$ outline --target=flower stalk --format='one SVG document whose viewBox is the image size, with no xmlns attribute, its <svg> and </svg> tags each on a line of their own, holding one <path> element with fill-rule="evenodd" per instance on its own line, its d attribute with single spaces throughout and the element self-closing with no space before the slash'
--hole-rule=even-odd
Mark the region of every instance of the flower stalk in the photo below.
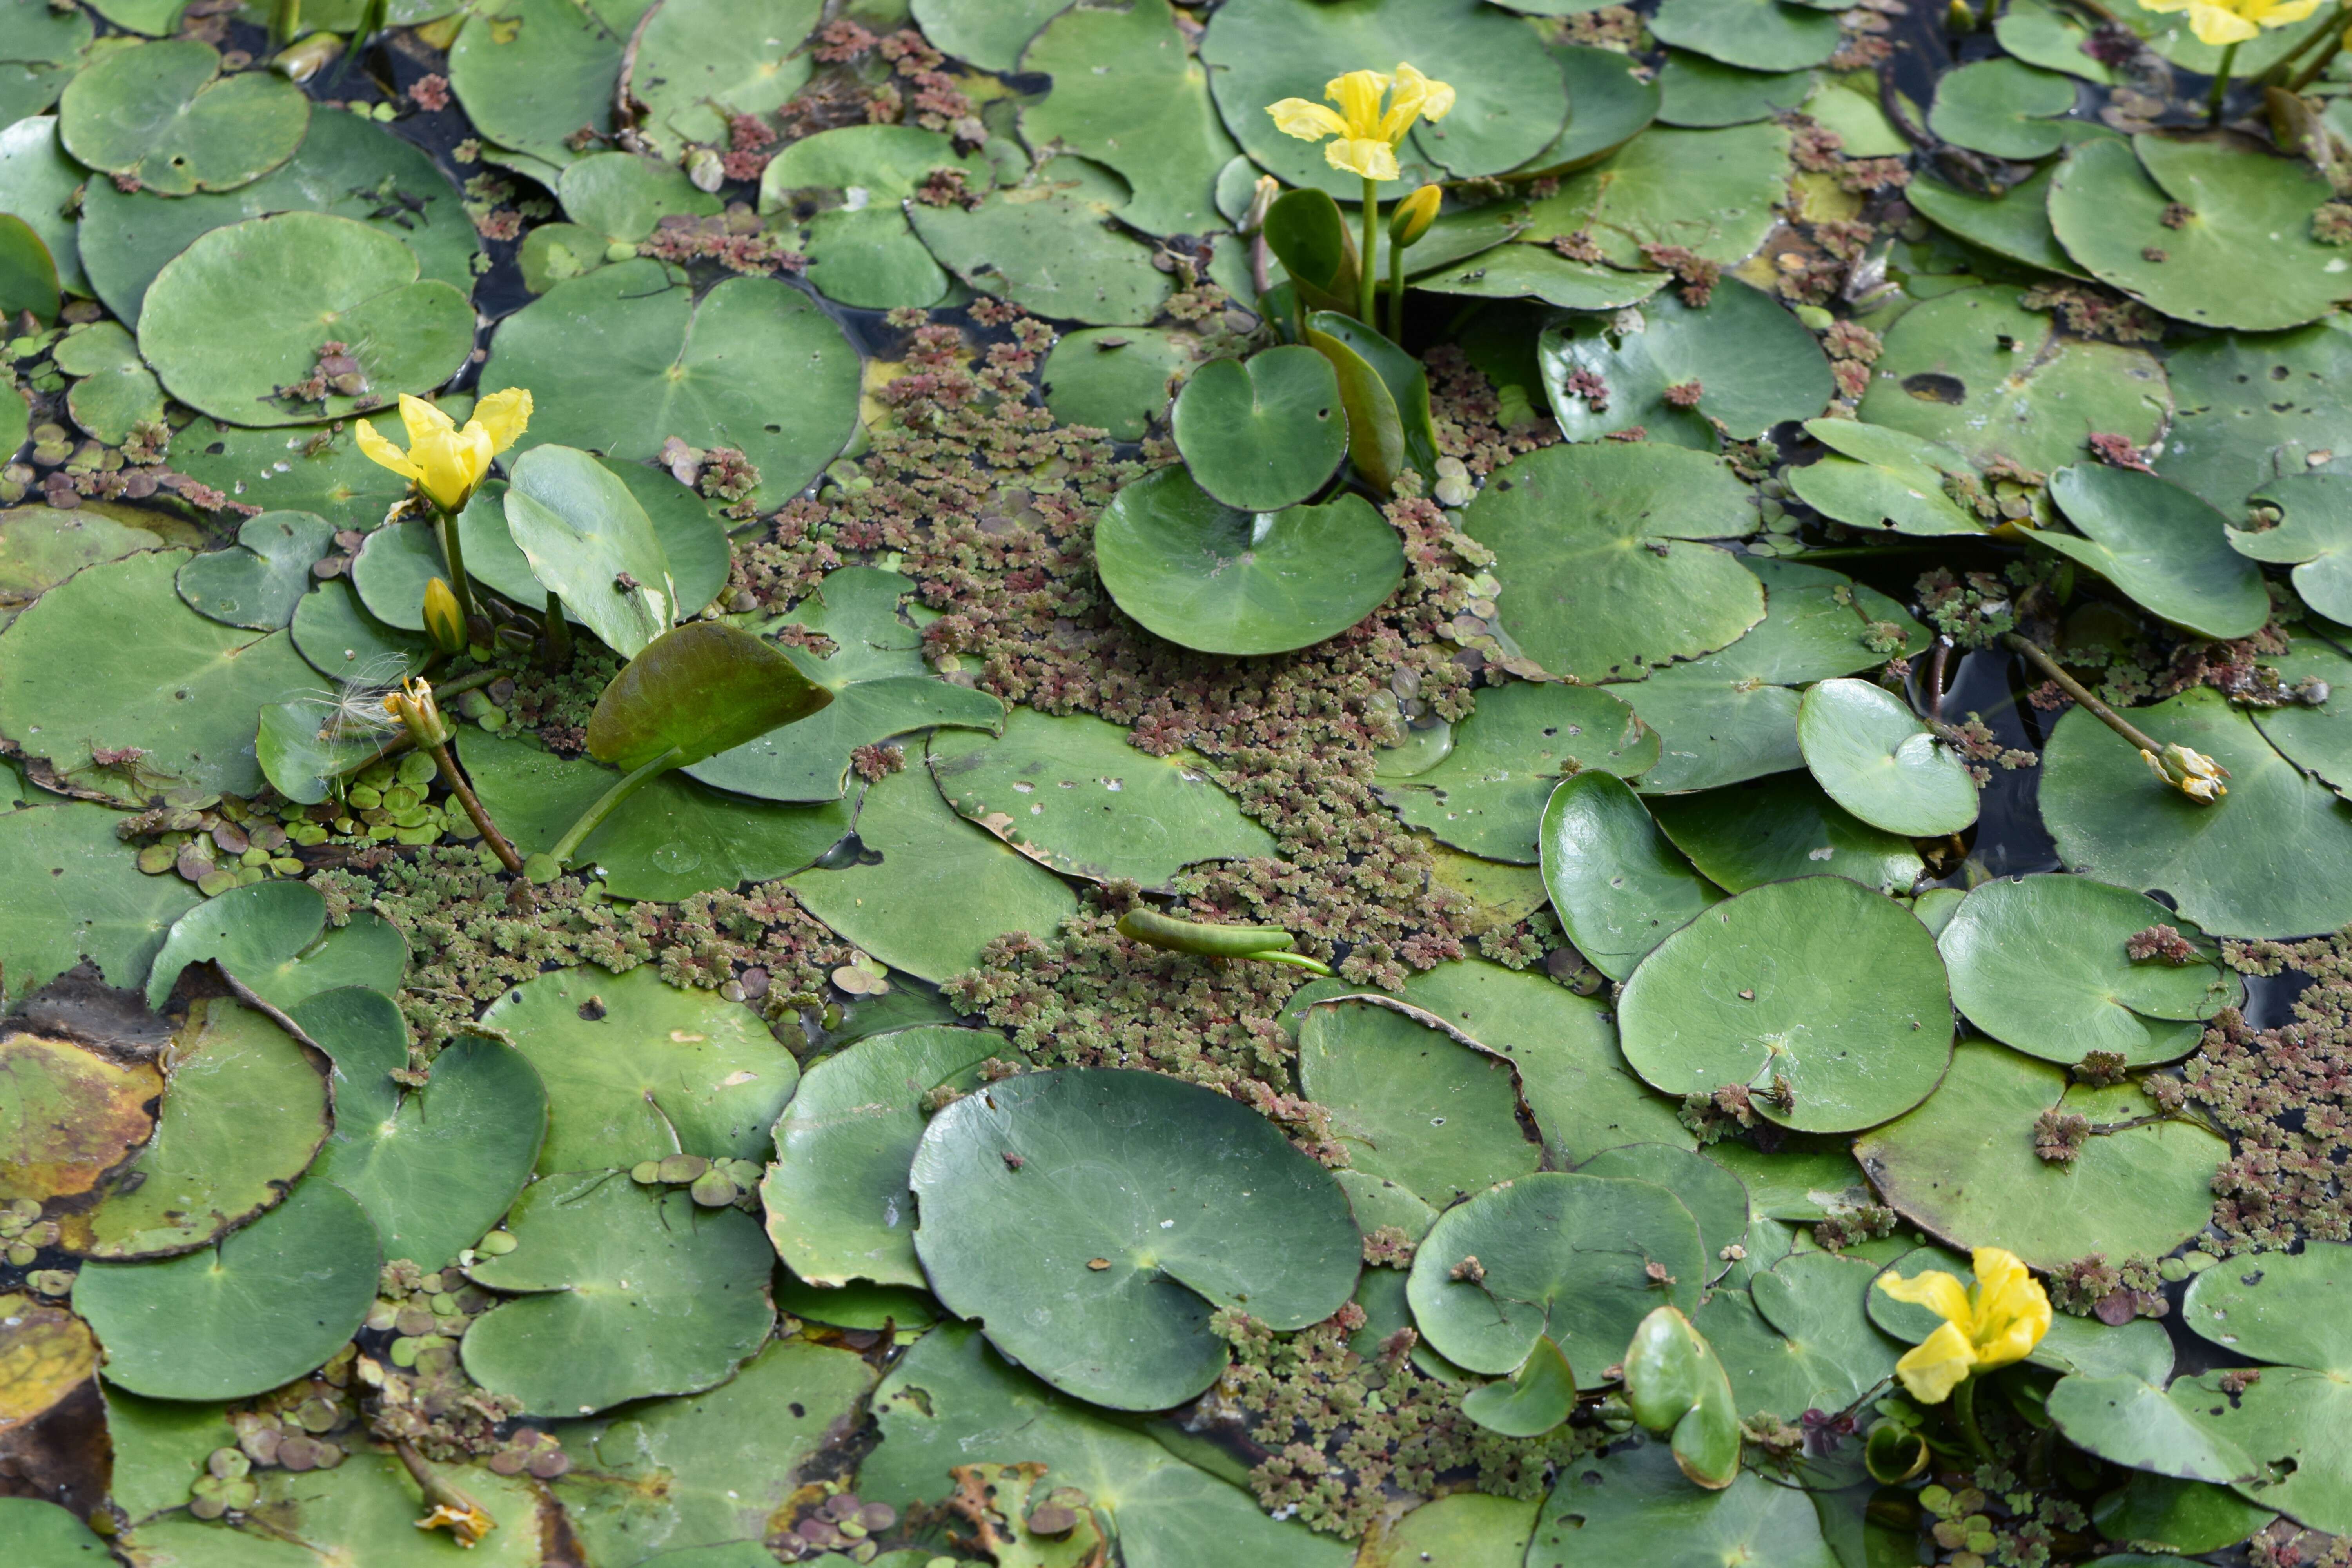
<svg viewBox="0 0 2352 1568">
<path fill-rule="evenodd" d="M 2212 82 L 2207 104 L 2207 116 L 2209 122 L 2217 125 L 2221 123 L 2226 93 L 2231 76 L 2234 60 L 2239 46 L 2236 41 L 2226 46 Z"/>
<path fill-rule="evenodd" d="M 402 722 L 412 742 L 435 759 L 441 778 L 508 872 L 520 875 L 524 864 L 513 846 L 497 827 L 456 763 L 449 747 L 455 732 L 440 712 L 430 683 L 412 678 L 385 698 L 385 709 Z"/>
<path fill-rule="evenodd" d="M 2068 673 L 2047 651 L 2017 633 L 2002 634 L 2002 645 L 2024 656 L 2072 699 L 2137 749 L 2159 781 L 2202 805 L 2211 805 L 2227 793 L 2223 781 L 2231 776 L 2227 769 L 2208 756 L 2179 744 L 2158 742 L 2124 719 L 2118 712 Z"/>
</svg>

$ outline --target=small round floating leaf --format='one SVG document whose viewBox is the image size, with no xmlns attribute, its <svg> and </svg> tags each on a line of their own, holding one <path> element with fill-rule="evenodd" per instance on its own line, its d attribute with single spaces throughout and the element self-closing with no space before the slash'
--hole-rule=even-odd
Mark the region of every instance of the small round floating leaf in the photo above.
<svg viewBox="0 0 2352 1568">
<path fill-rule="evenodd" d="M 1504 584 L 1498 624 L 1531 658 L 1553 674 L 1591 681 L 1640 674 L 1646 666 L 1696 657 L 1730 643 L 1764 616 L 1764 589 L 1729 552 L 1704 542 L 1751 533 L 1759 521 L 1744 487 L 1715 456 L 1663 445 L 1603 443 L 1554 447 L 1520 457 L 1493 476 L 1468 508 L 1465 531 L 1496 554 L 1491 571 Z"/>
<path fill-rule="evenodd" d="M 1471 1371 L 1498 1375 L 1518 1367 L 1541 1334 L 1554 1339 L 1587 1386 L 1599 1386 L 1603 1367 L 1614 1364 L 1641 1319 L 1657 1305 L 1697 1301 L 1708 1261 L 1689 1211 L 1673 1193 L 1647 1182 L 1559 1173 L 1538 1173 L 1480 1194 L 1445 1212 L 1419 1246 L 1407 1286 L 1414 1321 L 1433 1350 Z"/>
<path fill-rule="evenodd" d="M 223 226 L 202 235 L 155 276 L 141 311 L 140 350 L 174 396 L 224 421 L 248 426 L 290 425 L 360 413 L 360 398 L 337 393 L 314 401 L 281 396 L 278 389 L 312 379 L 325 342 L 344 342 L 362 366 L 372 407 L 390 402 L 398 393 L 425 394 L 460 368 L 474 342 L 474 313 L 466 295 L 444 281 L 420 279 L 417 254 L 393 235 L 352 219 L 318 212 L 289 212 Z"/>
<path fill-rule="evenodd" d="M 1129 199 L 1124 181 L 1084 159 L 1063 155 L 1034 174 L 1025 186 L 994 192 L 975 208 L 913 204 L 907 212 L 915 232 L 940 264 L 976 290 L 999 296 L 1040 315 L 1094 326 L 1140 325 L 1157 317 L 1172 290 L 1171 278 L 1151 268 L 1145 246 L 1110 223 Z"/>
<path fill-rule="evenodd" d="M 1542 1150 L 1519 1127 L 1515 1079 L 1507 1058 L 1483 1054 L 1411 1016 L 1374 1002 L 1339 999 L 1310 1006 L 1299 1026 L 1298 1064 L 1302 1091 L 1333 1112 L 1330 1137 L 1348 1152 L 1350 1169 L 1397 1183 L 1435 1208 L 1536 1170 Z"/>
<path fill-rule="evenodd" d="M 1206 1389 L 1226 1363 L 1226 1346 L 1206 1328 L 1213 1308 L 1240 1305 L 1276 1329 L 1301 1328 L 1335 1311 L 1355 1287 L 1360 1239 L 1338 1186 L 1257 1114 L 1215 1092 L 1152 1073 L 1068 1068 L 1007 1079 L 958 1100 L 933 1119 L 916 1154 L 911 1179 L 921 1215 L 916 1247 L 939 1298 L 957 1315 L 979 1320 L 992 1342 L 1057 1389 L 1116 1409 L 1160 1409 Z"/>
<path fill-rule="evenodd" d="M 2049 492 L 2080 535 L 2047 529 L 2033 530 L 2032 539 L 2100 574 L 2148 612 L 2208 637 L 2249 637 L 2270 617 L 2271 608 L 2258 565 L 2230 548 L 2225 517 L 2189 492 L 2147 473 L 2102 466 L 2076 465 L 2052 475 Z"/>
<path fill-rule="evenodd" d="M 1814 336 L 1784 307 L 1745 283 L 1717 282 L 1706 307 L 1693 308 L 1672 291 L 1660 293 L 1634 312 L 1577 317 L 1545 330 L 1538 349 L 1549 400 L 1563 436 L 1581 442 L 1641 425 L 1653 438 L 1712 452 L 1718 442 L 1717 424 L 1736 439 L 1754 439 L 1775 424 L 1818 416 L 1835 393 L 1828 362 Z M 1600 409 L 1569 384 L 1578 375 L 1599 378 L 1607 394 Z"/>
<path fill-rule="evenodd" d="M 1939 937 L 1958 1007 L 1979 1029 L 2028 1054 L 2071 1066 L 2094 1050 L 2119 1055 L 2130 1068 L 2152 1065 L 2188 1054 L 2202 1037 L 2204 1019 L 2242 998 L 2242 981 L 2200 950 L 2186 965 L 2163 958 L 2135 960 L 2126 951 L 2132 937 L 2154 927 L 2186 922 L 2152 899 L 2082 877 L 2042 875 L 1986 883 L 1969 893 Z"/>
<path fill-rule="evenodd" d="M 310 118 L 310 101 L 292 81 L 272 71 L 246 71 L 221 78 L 221 56 L 209 45 L 191 39 L 174 39 L 124 47 L 97 58 L 67 86 L 59 104 L 59 132 L 65 149 L 82 163 L 168 195 L 235 188 L 287 161 L 302 141 Z"/>
<path fill-rule="evenodd" d="M 2251 718 L 2211 689 L 2199 689 L 2129 713 L 2133 723 L 2160 742 L 2183 745 L 2211 757 L 2230 770 L 2229 795 L 2213 806 L 2200 805 L 2155 780 L 2135 749 L 2079 708 L 2062 717 L 2046 748 L 2039 801 L 2066 867 L 2118 886 L 2168 894 L 2181 914 L 2212 934 L 2286 937 L 2334 930 L 2352 918 L 2352 811 L 2325 784 L 2298 772 L 2265 741 Z"/>
<path fill-rule="evenodd" d="M 1821 682 L 1805 692 L 1798 714 L 1798 738 L 1807 766 L 1832 800 L 1866 824 L 1911 837 L 1954 834 L 1977 820 L 1978 789 L 1966 766 L 1901 700 L 1872 681 L 1843 678 Z"/>
<path fill-rule="evenodd" d="M 1810 1496 L 1800 1489 L 1774 1484 L 1752 1470 L 1742 1470 L 1723 1491 L 1705 1489 L 1685 1478 L 1666 1443 L 1651 1442 L 1596 1458 L 1589 1457 L 1562 1466 L 1543 1505 L 1527 1558 L 1527 1568 L 1569 1568 L 1595 1562 L 1634 1562 L 1679 1565 L 1738 1562 L 1748 1568 L 1836 1568 L 1842 1560 L 1829 1546 Z"/>
<path fill-rule="evenodd" d="M 1759 71 L 1795 70 L 1823 64 L 1838 47 L 1839 31 L 1835 16 L 1781 4 L 1777 0 L 1664 0 L 1652 22 L 1652 30 L 1661 41 L 1708 56 L 1730 65 Z"/>
<path fill-rule="evenodd" d="M 2148 1112 L 2148 1103 L 2132 1084 L 2106 1090 L 2069 1085 L 2063 1069 L 1989 1043 L 1960 1045 L 1942 1089 L 1921 1109 L 1858 1142 L 1855 1153 L 1885 1201 L 1930 1235 L 1956 1247 L 1995 1246 L 2012 1251 L 2035 1268 L 2055 1269 L 2095 1250 L 2112 1258 L 2161 1257 L 2205 1226 L 2212 1209 L 2211 1178 L 2228 1154 L 2228 1144 L 2203 1127 L 2175 1120 L 2131 1127 Z M 2042 1161 L 2034 1152 L 2036 1121 L 2050 1111 L 2084 1114 L 2093 1128 L 2073 1161 L 2061 1164 Z"/>
<path fill-rule="evenodd" d="M 1403 578 L 1404 556 L 1395 531 L 1369 502 L 1350 493 L 1323 506 L 1300 505 L 1262 514 L 1240 510 L 1218 503 L 1181 469 L 1166 469 L 1123 487 L 1096 526 L 1097 563 L 1106 586 L 1122 609 L 1160 637 L 1200 651 L 1233 655 L 1275 654 L 1313 645 L 1351 626 L 1381 605 Z"/>
<path fill-rule="evenodd" d="M 1336 374 L 1324 355 L 1302 344 L 1277 346 L 1244 360 L 1215 360 L 1195 370 L 1174 402 L 1172 437 L 1195 482 L 1221 504 L 1242 510 L 1266 513 L 1305 500 L 1325 486 L 1347 449 L 1348 426 Z"/>
<path fill-rule="evenodd" d="M 332 547 L 333 524 L 308 511 L 270 511 L 245 520 L 234 548 L 194 556 L 180 568 L 175 583 L 182 598 L 201 614 L 224 624 L 267 631 L 289 626 L 310 577 L 310 566 Z"/>
<path fill-rule="evenodd" d="M 602 139 L 614 132 L 613 114 L 626 45 L 644 7 L 614 0 L 589 6 L 565 0 L 509 0 L 497 15 L 469 14 L 449 49 L 448 81 L 473 128 L 490 142 L 526 155 L 551 174 L 578 156 L 567 141 L 584 126 Z"/>
<path fill-rule="evenodd" d="M 915 1027 L 868 1037 L 811 1067 L 774 1129 L 775 1158 L 760 1190 L 771 1241 L 793 1275 L 814 1286 L 838 1288 L 856 1279 L 916 1289 L 927 1284 L 912 1242 L 915 1205 L 908 1173 L 925 1128 L 925 1099 L 941 1087 L 966 1092 L 979 1086 L 979 1064 L 1005 1048 L 1003 1038 L 991 1031 L 945 1027 Z"/>
<path fill-rule="evenodd" d="M 1180 334 L 1149 328 L 1086 329 L 1059 338 L 1041 371 L 1041 388 L 1047 405 L 1061 423 L 1100 427 L 1114 440 L 1139 440 L 1168 407 L 1171 379 L 1189 373 L 1193 363 L 1190 340 Z"/>
<path fill-rule="evenodd" d="M 1538 1507 L 1535 1500 L 1523 1500 L 1467 1490 L 1450 1494 L 1415 1507 L 1382 1531 L 1377 1542 L 1368 1541 L 1357 1561 L 1361 1568 L 1418 1568 L 1423 1563 L 1444 1563 L 1454 1568 L 1522 1568 Z"/>
<path fill-rule="evenodd" d="M 1911 536 L 1976 535 L 1988 531 L 1988 523 L 1953 500 L 1944 488 L 1946 477 L 1971 472 L 1969 462 L 1953 449 L 1900 430 L 1848 420 L 1818 419 L 1806 423 L 1806 432 L 1832 448 L 1833 455 L 1788 470 L 1787 480 L 1798 498 L 1834 521 L 1862 529 L 1883 527 Z"/>
<path fill-rule="evenodd" d="M 472 1323 L 461 1346 L 467 1373 L 487 1389 L 519 1399 L 527 1414 L 572 1416 L 645 1396 L 698 1392 L 721 1383 L 767 1338 L 774 1319 L 765 1289 L 775 1259 L 753 1219 L 733 1207 L 702 1208 L 683 1193 L 641 1187 L 615 1170 L 545 1176 L 523 1191 L 507 1224 L 517 1243 L 509 1253 L 478 1259 L 467 1271 L 475 1283 L 522 1298 L 503 1302 Z"/>
<path fill-rule="evenodd" d="M 2283 684 L 2290 690 L 2302 687 L 2304 699 L 2275 709 L 2256 710 L 2255 723 L 2264 738 L 2290 762 L 2341 792 L 2352 783 L 2352 725 L 2343 722 L 2347 712 L 2352 712 L 2352 658 L 2315 638 L 2304 638 L 2274 663 Z M 2328 688 L 2326 700 L 2314 704 L 2308 699 L 2319 693 L 2307 683 L 2317 680 Z"/>
<path fill-rule="evenodd" d="M 1909 1110 L 1934 1091 L 1951 1056 L 1949 994 L 1933 938 L 1902 906 L 1841 877 L 1809 877 L 1759 887 L 1705 911 L 1660 943 L 1636 970 L 1620 997 L 1620 1024 L 1627 1060 L 1648 1082 L 1670 1094 L 1710 1094 L 1729 1084 L 1747 1087 L 1760 1115 L 1799 1131 L 1843 1131 L 1872 1126 Z M 1773 1092 L 1784 1079 L 1790 1099 L 1777 1103 Z"/>
<path fill-rule="evenodd" d="M 1693 868 L 1659 829 L 1643 803 L 1622 781 L 1602 773 L 1588 772 L 1563 782 L 1554 789 L 1539 825 L 1539 849 L 1546 887 L 1562 927 L 1579 952 L 1611 978 L 1627 979 L 1643 958 L 1676 928 L 1721 900 L 1723 894 Z"/>
<path fill-rule="evenodd" d="M 1862 822 L 1830 799 L 1807 774 L 1783 773 L 1768 778 L 1686 795 L 1651 795 L 1646 802 L 1661 828 L 1708 879 L 1735 893 L 1766 883 L 1819 873 L 1843 876 L 1885 893 L 1906 894 L 1926 869 L 1910 840 Z"/>
<path fill-rule="evenodd" d="M 1152 887 L 1166 884 L 1185 866 L 1205 860 L 1275 856 L 1276 841 L 1209 777 L 1207 762 L 1186 748 L 1158 757 L 1129 744 L 1129 731 L 1086 714 L 1051 716 L 1024 708 L 1013 710 L 1002 739 L 975 731 L 940 732 L 929 742 L 928 762 L 941 793 L 960 813 L 1056 871 L 1102 881 L 1124 877 Z"/>
<path fill-rule="evenodd" d="M 1576 1379 L 1564 1356 L 1549 1337 L 1539 1336 L 1525 1362 L 1505 1381 L 1484 1384 L 1463 1396 L 1463 1412 L 1480 1426 L 1508 1437 L 1536 1437 L 1563 1424 L 1576 1405 Z"/>
<path fill-rule="evenodd" d="M 2085 47 L 2093 34 L 2086 19 L 2034 0 L 2021 0 L 2006 8 L 1994 23 L 1993 31 L 2003 50 L 2015 58 L 2048 70 L 2064 72 L 2104 86 L 2113 80 L 2112 69 Z M 2120 1541 L 2132 1538 L 2127 1534 L 2110 1537 Z"/>
<path fill-rule="evenodd" d="M 17 997 L 64 973 L 86 958 L 94 962 L 110 985 L 127 988 L 141 984 L 172 923 L 203 900 L 199 892 L 178 876 L 144 876 L 114 831 L 122 816 L 98 805 L 69 802 L 0 811 L 0 982 L 7 997 Z"/>
<path fill-rule="evenodd" d="M 551 971 L 508 992 L 484 1014 L 484 1026 L 499 1029 L 544 1081 L 551 1120 L 538 1167 L 544 1173 L 625 1166 L 677 1152 L 711 1158 L 757 1159 L 766 1152 L 768 1130 L 793 1094 L 799 1077 L 797 1064 L 749 1007 L 709 992 L 678 990 L 648 965 L 616 976 L 591 967 Z"/>
<path fill-rule="evenodd" d="M 1454 729 L 1453 748 L 1438 764 L 1380 792 L 1407 825 L 1426 829 L 1444 842 L 1492 859 L 1531 865 L 1539 859 L 1539 825 L 1547 804 L 1563 773 L 1596 771 L 1626 778 L 1640 773 L 1656 759 L 1659 741 L 1616 695 L 1598 689 L 1556 683 L 1516 682 L 1481 694 L 1475 712 Z"/>
<path fill-rule="evenodd" d="M 1650 1182 L 1675 1193 L 1698 1223 L 1704 1249 L 1714 1259 L 1747 1236 L 1750 1218 L 1748 1196 L 1744 1184 L 1726 1168 L 1704 1155 L 1678 1144 L 1634 1143 L 1606 1149 L 1577 1166 L 1578 1173 Z M 1721 1262 L 1709 1266 L 1710 1279 L 1723 1272 Z"/>
<path fill-rule="evenodd" d="M 2068 78 L 2011 59 L 1992 58 L 1963 66 L 1938 78 L 1927 124 L 1936 135 L 1957 145 L 2006 159 L 2033 160 L 2055 151 L 2068 141 L 2068 124 L 2059 119 L 2074 106 L 2077 88 Z"/>
<path fill-rule="evenodd" d="M 151 1397 L 211 1401 L 243 1398 L 269 1390 L 320 1364 L 359 1331 L 373 1299 L 381 1255 L 375 1232 L 359 1204 L 338 1186 L 314 1180 L 301 1184 L 274 1211 L 208 1248 L 176 1258 L 133 1263 L 89 1262 L 78 1271 L 72 1297 L 74 1308 L 96 1331 L 108 1353 L 103 1373 L 111 1384 Z"/>
<path fill-rule="evenodd" d="M 173 924 L 146 983 L 149 1006 L 161 1006 L 186 965 L 210 959 L 268 1004 L 289 1010 L 322 991 L 355 984 L 389 994 L 398 992 L 409 957 L 406 941 L 396 927 L 372 910 L 356 912 L 345 924 L 328 930 L 326 900 L 306 882 L 274 879 L 236 888 L 191 910 Z"/>
<path fill-rule="evenodd" d="M 733 116 L 767 116 L 782 107 L 807 79 L 814 62 L 802 46 L 822 18 L 823 0 L 663 0 L 633 34 L 622 91 L 645 107 L 639 132 L 666 160 L 681 157 L 689 143 L 727 144 Z"/>
</svg>

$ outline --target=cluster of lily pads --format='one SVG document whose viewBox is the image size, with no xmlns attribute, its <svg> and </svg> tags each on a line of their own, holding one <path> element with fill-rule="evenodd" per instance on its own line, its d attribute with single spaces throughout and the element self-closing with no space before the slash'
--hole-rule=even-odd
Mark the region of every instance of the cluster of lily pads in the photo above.
<svg viewBox="0 0 2352 1568">
<path fill-rule="evenodd" d="M 2352 1536 L 2344 1229 L 2250 1253 L 2212 1222 L 2231 1142 L 2183 1084 L 2210 1025 L 2263 1010 L 2265 952 L 2352 922 L 2352 417 L 2326 388 L 2352 371 L 2352 96 L 2344 8 L 2299 0 L 2007 0 L 1941 9 L 1830 0 L 0 0 L 0 1562 L 572 1565 L 1561 1565 L 1605 1557 L 1784 1565 L 2137 1563 L 2304 1531 Z M 1236 763 L 1129 731 L 1100 690 L 1013 705 L 1005 647 L 962 658 L 934 630 L 959 596 L 1047 593 L 1075 637 L 1244 695 L 1435 637 L 1479 685 L 1444 712 L 1410 679 L 1335 691 L 1360 739 L 1289 776 L 1370 785 L 1350 857 L 1405 845 L 1415 877 L 1380 894 L 1508 941 L 1430 941 L 1376 973 L 1341 914 L 1269 928 L 1195 899 L 1204 867 L 1298 869 Z M 1052 1062 L 966 998 L 1078 931 L 1157 962 L 1256 1042 L 1262 1080 Z M 806 973 L 544 961 L 581 909 L 692 924 L 747 889 L 848 953 Z M 1037 350 L 1027 397 L 1119 479 L 1089 511 L 1041 447 L 961 443 L 931 390 Z M 998 496 L 951 577 L 854 524 L 901 460 Z M 353 901 L 352 872 L 478 870 L 495 899 L 421 921 Z M 483 996 L 423 990 L 435 950 L 495 942 L 533 972 Z M 1087 543 L 1082 592 L 1037 564 L 1075 528 Z M 1392 615 L 1454 565 L 1449 621 Z M 1453 1461 L 1412 1485 L 1404 1451 L 1436 1428 Z M 803 590 L 763 586 L 772 552 L 802 552 Z M 1104 1020 L 1161 1026 L 1130 979 Z"/>
</svg>

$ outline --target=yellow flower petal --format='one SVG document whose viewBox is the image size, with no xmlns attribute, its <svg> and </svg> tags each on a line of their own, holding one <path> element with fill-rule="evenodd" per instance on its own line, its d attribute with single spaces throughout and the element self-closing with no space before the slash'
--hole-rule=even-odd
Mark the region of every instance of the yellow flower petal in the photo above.
<svg viewBox="0 0 2352 1568">
<path fill-rule="evenodd" d="M 1358 140 L 1376 136 L 1381 118 L 1381 99 L 1390 85 L 1391 79 L 1382 73 L 1367 69 L 1349 72 L 1327 83 L 1326 97 L 1339 105 L 1347 125 L 1346 134 Z"/>
<path fill-rule="evenodd" d="M 444 511 L 460 510 L 488 468 L 492 453 L 489 434 L 471 424 L 463 433 L 453 429 L 429 432 L 411 447 L 410 458 L 417 468 L 417 483 L 430 500 Z"/>
<path fill-rule="evenodd" d="M 2189 10 L 2191 31 L 2200 41 L 2212 47 L 2223 47 L 2246 41 L 2259 36 L 2260 27 L 2231 6 L 2208 0 L 2191 0 Z"/>
<path fill-rule="evenodd" d="M 532 395 L 527 388 L 514 387 L 489 394 L 478 402 L 468 427 L 478 426 L 489 435 L 493 454 L 508 450 L 526 429 L 533 408 Z"/>
<path fill-rule="evenodd" d="M 1966 1333 L 1956 1324 L 1948 1321 L 1940 1326 L 1929 1338 L 1905 1354 L 1896 1364 L 1896 1373 L 1908 1393 L 1920 1403 L 1931 1405 L 1943 1402 L 1975 1368 L 1977 1357 Z"/>
<path fill-rule="evenodd" d="M 1385 139 L 1376 138 L 1338 138 L 1326 144 L 1327 162 L 1334 168 L 1377 181 L 1392 181 L 1401 177 L 1393 148 Z"/>
<path fill-rule="evenodd" d="M 1978 1279 L 1971 1337 L 1977 1346 L 1980 1367 L 1989 1370 L 2024 1360 L 2046 1334 L 2051 1323 L 2051 1307 L 2045 1291 L 2018 1258 L 2003 1249 L 1982 1247 L 1974 1250 L 1972 1265 Z"/>
<path fill-rule="evenodd" d="M 361 417 L 353 421 L 354 434 L 361 452 L 375 463 L 412 481 L 419 478 L 419 470 L 402 448 L 379 432 L 368 419 Z"/>
<path fill-rule="evenodd" d="M 456 427 L 449 416 L 427 401 L 404 393 L 399 399 L 399 410 L 407 431 L 412 450 L 431 433 L 450 433 Z"/>
<path fill-rule="evenodd" d="M 1966 1289 L 1956 1277 L 1943 1270 L 1928 1270 L 1907 1279 L 1889 1272 L 1879 1277 L 1876 1284 L 1882 1291 L 1898 1301 L 1925 1306 L 1948 1321 L 1966 1325 L 1973 1318 Z"/>
<path fill-rule="evenodd" d="M 1274 119 L 1278 130 L 1288 135 L 1308 141 L 1318 141 L 1328 135 L 1347 135 L 1349 129 L 1347 121 L 1328 107 L 1301 99 L 1288 98 L 1269 106 L 1267 110 Z"/>
<path fill-rule="evenodd" d="M 1394 77 L 1394 89 L 1388 111 L 1381 120 L 1381 133 L 1393 144 L 1400 142 L 1418 119 L 1441 120 L 1452 110 L 1454 94 L 1450 86 L 1424 77 L 1408 64 L 1400 63 Z"/>
</svg>

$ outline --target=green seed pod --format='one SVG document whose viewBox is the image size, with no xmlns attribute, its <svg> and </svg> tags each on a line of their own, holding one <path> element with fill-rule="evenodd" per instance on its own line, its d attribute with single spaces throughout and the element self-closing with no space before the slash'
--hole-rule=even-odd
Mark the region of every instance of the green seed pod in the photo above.
<svg viewBox="0 0 2352 1568">
<path fill-rule="evenodd" d="M 1286 963 L 1328 975 L 1331 972 L 1317 961 L 1289 952 L 1295 939 L 1283 929 L 1226 926 L 1184 921 L 1139 907 L 1120 916 L 1117 929 L 1129 939 L 1167 950 L 1215 958 L 1252 959 Z"/>
</svg>

